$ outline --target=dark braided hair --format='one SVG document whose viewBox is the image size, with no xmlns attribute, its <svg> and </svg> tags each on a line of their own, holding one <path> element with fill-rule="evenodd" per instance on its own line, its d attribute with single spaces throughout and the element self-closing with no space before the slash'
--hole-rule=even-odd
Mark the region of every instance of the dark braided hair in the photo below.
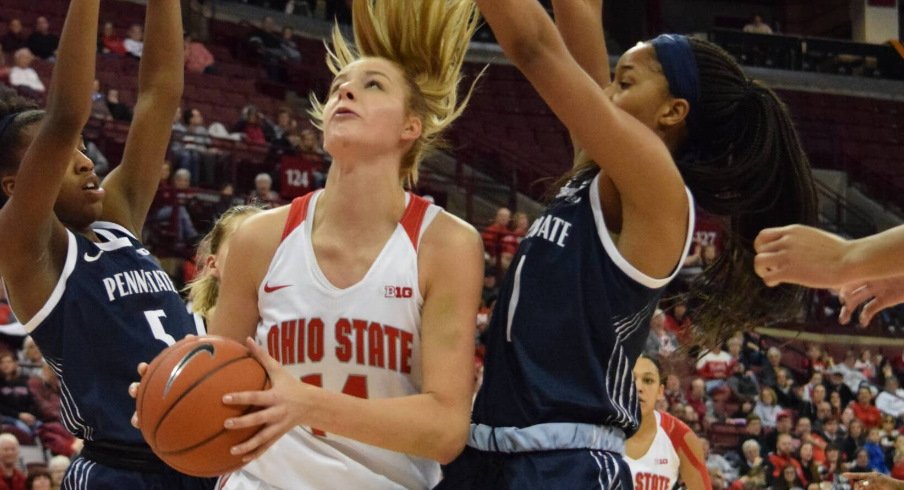
<svg viewBox="0 0 904 490">
<path fill-rule="evenodd" d="M 675 156 L 681 174 L 696 198 L 697 204 L 707 212 L 728 218 L 726 247 L 719 259 L 694 281 L 691 288 L 692 301 L 696 303 L 694 333 L 695 340 L 707 346 L 722 342 L 739 330 L 796 316 L 801 309 L 805 289 L 794 286 L 768 287 L 755 275 L 753 265 L 753 242 L 761 229 L 795 223 L 812 224 L 816 221 L 817 201 L 808 160 L 802 148 L 787 108 L 772 90 L 756 81 L 749 80 L 735 61 L 721 48 L 710 42 L 691 39 L 691 45 L 699 68 L 701 93 L 699 131 Z"/>
<path fill-rule="evenodd" d="M 45 113 L 38 109 L 38 105 L 33 101 L 19 95 L 15 90 L 6 88 L 0 87 L 0 119 L 11 114 L 18 114 L 0 136 L 0 175 L 15 173 L 26 148 L 20 138 L 21 131 L 27 126 L 40 120 Z"/>
</svg>

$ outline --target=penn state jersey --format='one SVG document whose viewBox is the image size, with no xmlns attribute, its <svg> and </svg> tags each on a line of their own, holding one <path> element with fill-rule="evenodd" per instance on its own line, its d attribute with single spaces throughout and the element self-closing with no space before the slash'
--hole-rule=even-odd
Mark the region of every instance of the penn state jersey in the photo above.
<svg viewBox="0 0 904 490">
<path fill-rule="evenodd" d="M 647 338 L 650 318 L 665 287 L 677 271 L 667 278 L 655 279 L 636 269 L 621 256 L 605 225 L 600 202 L 598 169 L 581 173 L 564 186 L 542 215 L 532 225 L 520 245 L 501 287 L 486 339 L 487 347 L 483 385 L 476 399 L 472 417 L 473 423 L 496 427 L 526 427 L 542 423 L 567 422 L 609 426 L 621 429 L 629 437 L 637 430 L 639 410 L 632 370 Z M 693 228 L 693 206 L 691 202 L 687 239 L 682 257 L 687 253 Z"/>
<path fill-rule="evenodd" d="M 686 424 L 669 414 L 654 411 L 656 422 L 656 433 L 649 447 L 644 455 L 637 459 L 633 459 L 626 454 L 624 458 L 631 470 L 634 482 L 634 490 L 671 490 L 676 487 L 679 479 L 680 459 L 676 447 L 686 447 L 684 436 L 691 430 Z"/>
<path fill-rule="evenodd" d="M 363 278 L 350 287 L 338 288 L 331 284 L 318 265 L 311 238 L 316 206 L 322 190 L 293 200 L 282 239 L 258 290 L 259 322 L 256 339 L 277 360 L 300 380 L 333 391 L 370 399 L 408 396 L 421 393 L 421 311 L 423 300 L 419 287 L 418 244 L 423 233 L 441 209 L 410 193 L 406 210 L 399 224 Z M 387 489 L 432 488 L 440 479 L 440 468 L 436 462 L 370 445 L 311 427 L 299 426 L 288 432 L 264 454 L 233 474 L 222 478 L 220 488 L 234 490 L 350 488 Z"/>
<path fill-rule="evenodd" d="M 138 380 L 136 368 L 140 362 L 149 362 L 162 350 L 188 334 L 203 334 L 203 327 L 196 324 L 171 280 L 140 242 L 125 228 L 114 223 L 98 222 L 91 226 L 101 242 L 94 242 L 79 234 L 67 231 L 69 243 L 63 271 L 49 299 L 25 327 L 40 348 L 48 364 L 60 379 L 61 415 L 64 424 L 75 436 L 90 441 L 113 441 L 127 444 L 146 445 L 139 431 L 129 423 L 136 404 L 127 391 L 129 384 Z"/>
</svg>

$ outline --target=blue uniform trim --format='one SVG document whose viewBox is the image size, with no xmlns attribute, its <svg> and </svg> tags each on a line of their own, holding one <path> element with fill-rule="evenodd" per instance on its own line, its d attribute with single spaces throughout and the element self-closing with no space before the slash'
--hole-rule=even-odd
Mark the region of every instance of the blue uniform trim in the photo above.
<svg viewBox="0 0 904 490">
<path fill-rule="evenodd" d="M 570 449 L 586 449 L 617 452 L 624 452 L 625 432 L 615 427 L 575 423 L 545 423 L 522 428 L 514 427 L 493 427 L 481 424 L 471 424 L 468 446 L 479 450 L 506 453 L 512 453 Z"/>
</svg>

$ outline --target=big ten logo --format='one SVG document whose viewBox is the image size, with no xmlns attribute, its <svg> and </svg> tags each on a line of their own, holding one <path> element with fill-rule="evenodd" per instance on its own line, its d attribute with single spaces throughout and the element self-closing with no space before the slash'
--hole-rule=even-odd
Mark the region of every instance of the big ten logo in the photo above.
<svg viewBox="0 0 904 490">
<path fill-rule="evenodd" d="M 409 287 L 391 286 L 384 286 L 384 298 L 411 298 L 413 295 L 413 288 Z"/>
</svg>

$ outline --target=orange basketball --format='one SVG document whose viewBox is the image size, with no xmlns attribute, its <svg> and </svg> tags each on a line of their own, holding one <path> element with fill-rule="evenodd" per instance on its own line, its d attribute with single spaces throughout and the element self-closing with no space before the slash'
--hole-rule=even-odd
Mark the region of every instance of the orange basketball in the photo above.
<svg viewBox="0 0 904 490">
<path fill-rule="evenodd" d="M 260 426 L 241 430 L 226 430 L 223 425 L 226 419 L 242 415 L 254 410 L 252 406 L 226 405 L 222 403 L 223 395 L 234 392 L 263 390 L 269 388 L 269 380 L 265 370 L 244 345 L 229 339 L 213 336 L 185 338 L 162 351 L 151 363 L 141 381 L 137 397 L 137 414 L 143 437 L 158 457 L 175 469 L 185 474 L 208 477 L 227 473 L 243 466 L 241 458 L 230 454 L 230 447 L 246 440 L 258 431 Z"/>
</svg>

